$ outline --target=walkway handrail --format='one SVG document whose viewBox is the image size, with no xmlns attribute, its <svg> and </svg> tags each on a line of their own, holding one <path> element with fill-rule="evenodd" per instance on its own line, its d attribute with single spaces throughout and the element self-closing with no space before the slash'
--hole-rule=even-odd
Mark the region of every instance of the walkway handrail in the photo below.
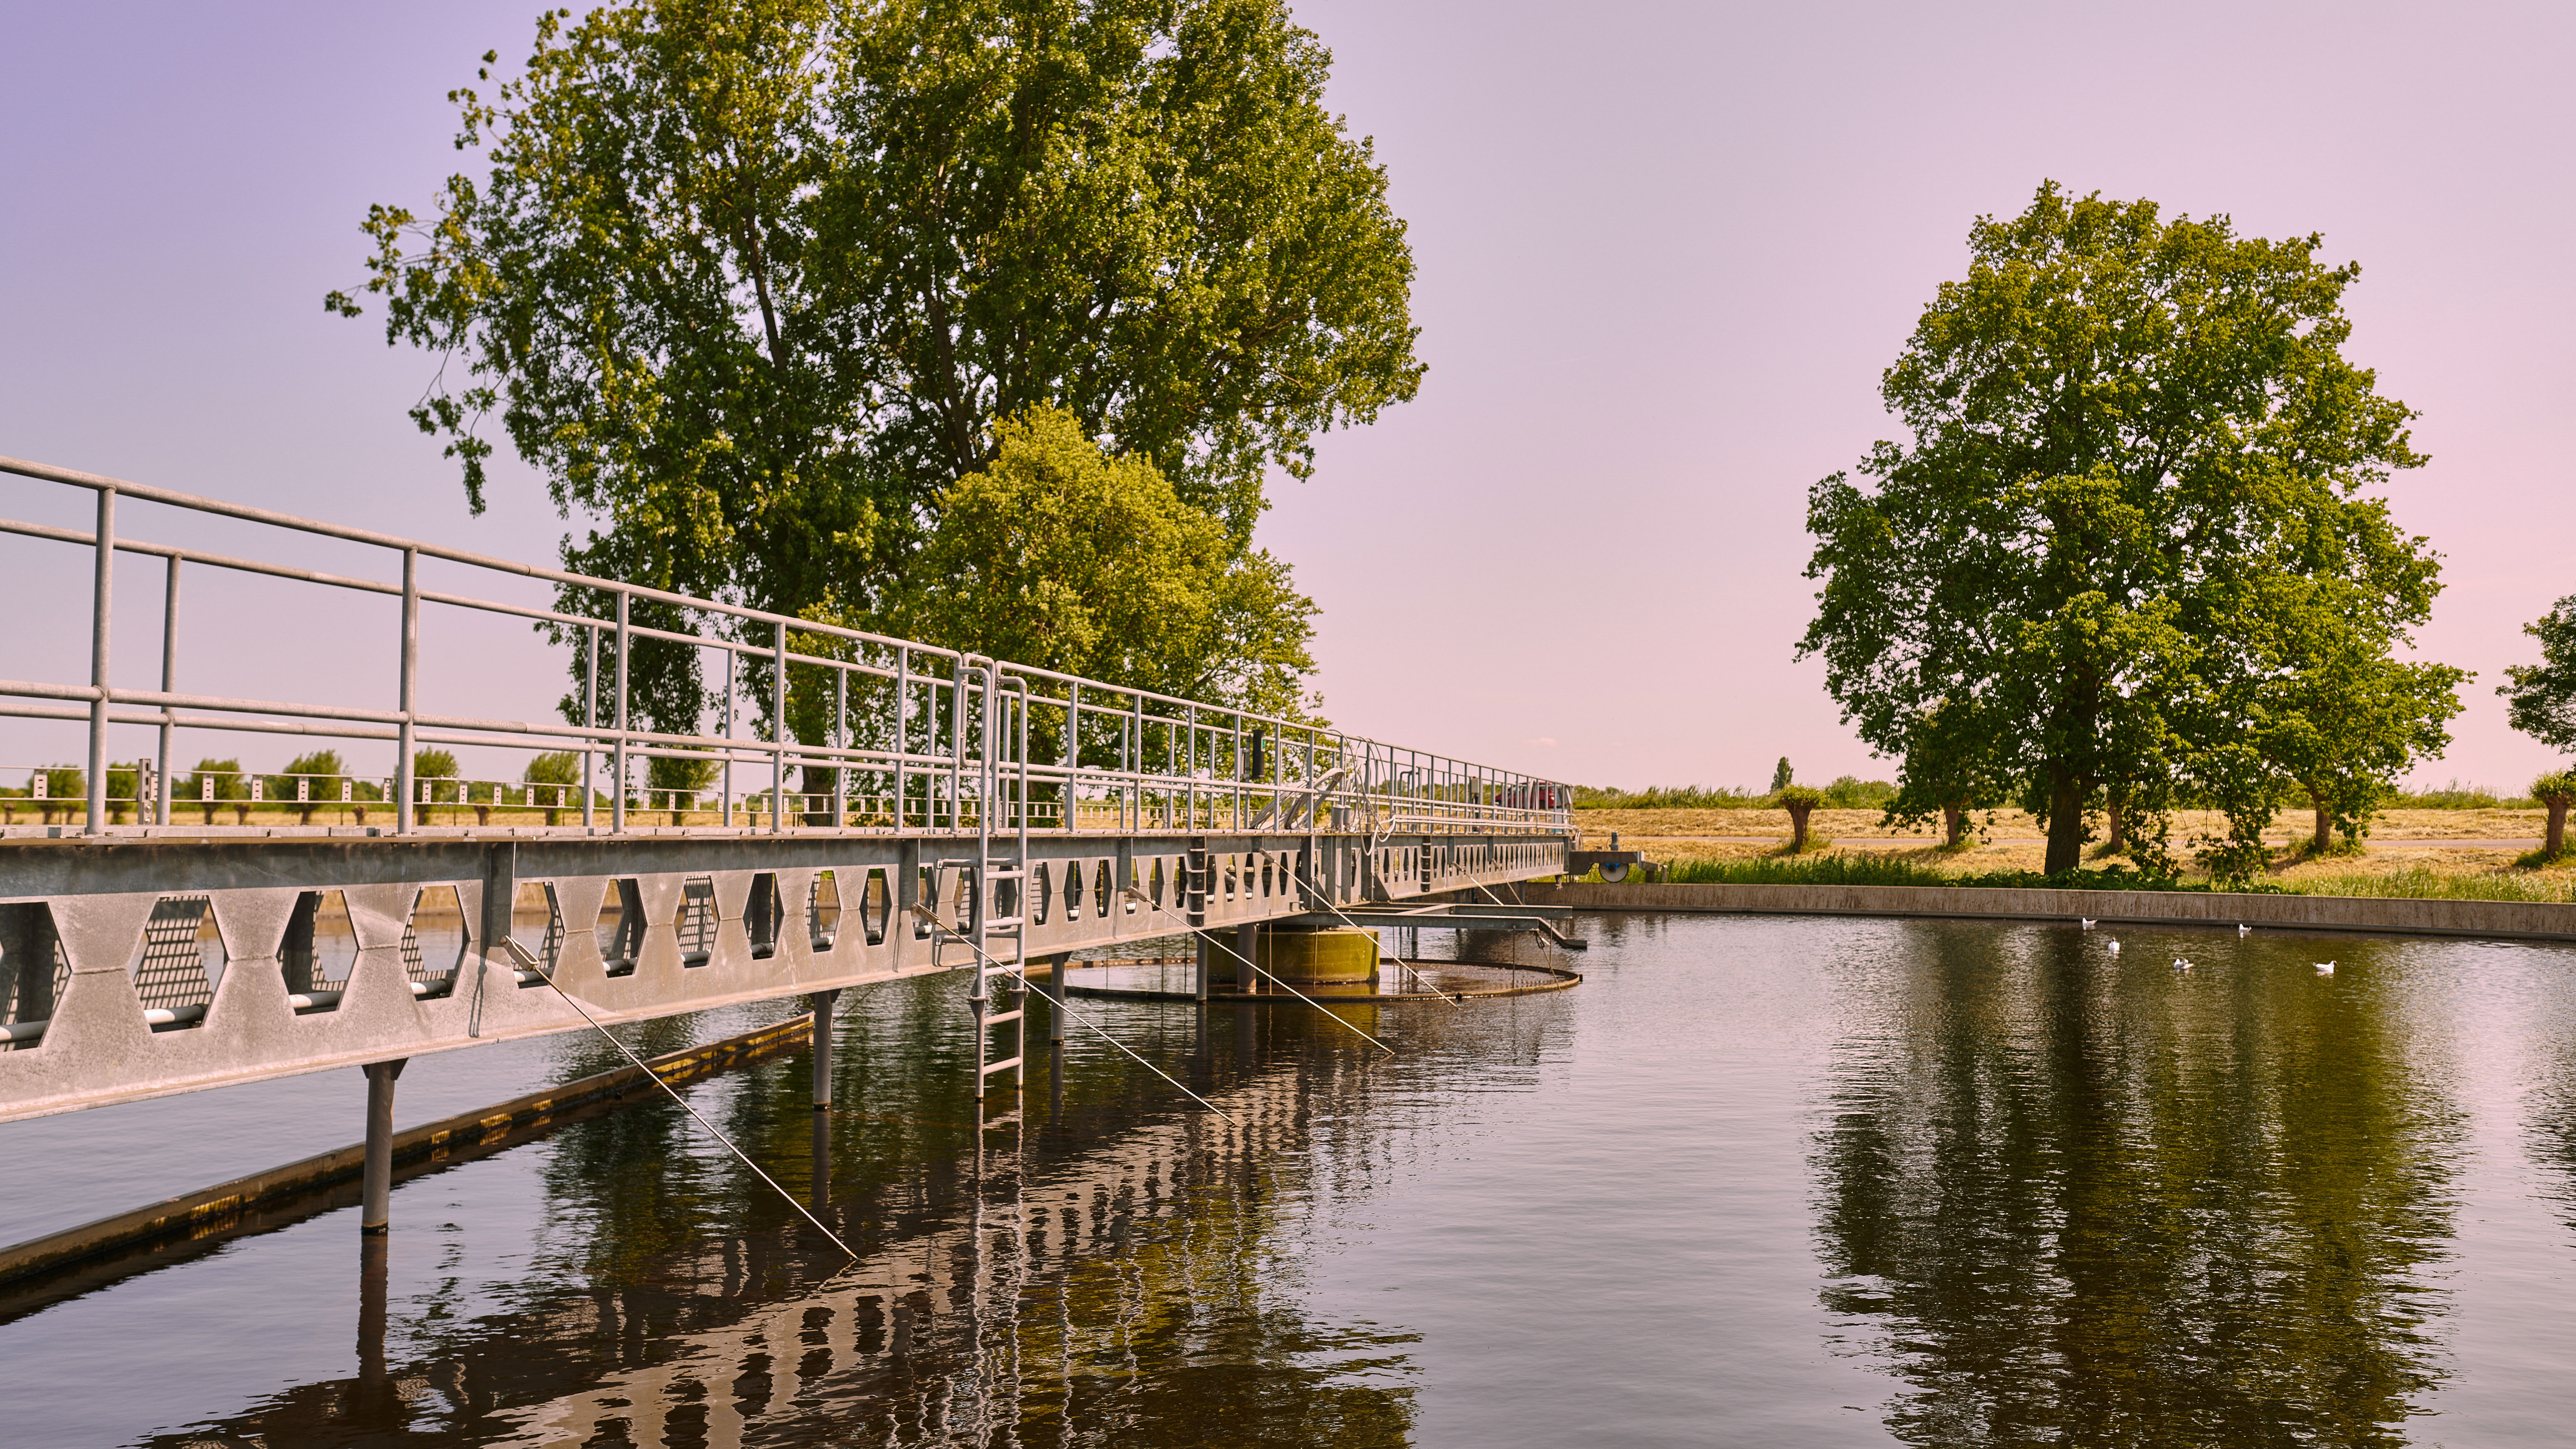
<svg viewBox="0 0 2576 1449">
<path fill-rule="evenodd" d="M 716 829 L 736 829 L 737 800 L 764 802 L 769 828 L 1282 830 L 1287 806 L 1304 815 L 1301 834 L 1323 828 L 1330 811 L 1361 811 L 1374 820 L 1400 819 L 1421 833 L 1570 831 L 1570 793 L 1562 784 L 1265 714 L 1005 661 L 929 644 L 2 456 L 0 472 L 94 492 L 98 522 L 92 532 L 0 519 L 0 533 L 92 549 L 95 554 L 89 682 L 0 679 L 0 717 L 88 721 L 83 829 L 109 833 L 108 732 L 129 725 L 158 731 L 148 812 L 134 790 L 138 817 L 166 827 L 170 820 L 175 730 L 209 728 L 290 737 L 390 740 L 398 744 L 394 770 L 358 776 L 389 780 L 397 832 L 410 833 L 427 781 L 415 778 L 414 750 L 424 743 L 579 754 L 581 780 L 533 782 L 557 794 L 577 793 L 583 828 L 630 829 L 630 796 L 686 793 L 632 781 L 634 758 L 702 759 L 721 773 Z M 180 584 L 184 564 L 400 599 L 402 653 L 395 709 L 182 691 L 176 687 Z M 424 710 L 416 693 L 423 605 L 531 620 L 575 638 L 587 682 L 584 692 L 611 716 L 564 724 Z M 390 550 L 402 556 L 401 583 L 121 537 L 114 524 L 119 497 Z M 628 663 L 635 639 L 722 652 L 726 659 L 720 732 L 637 728 Z M 119 552 L 164 559 L 162 676 L 159 690 L 121 688 L 110 683 L 115 556 Z M 613 618 L 422 588 L 419 561 L 427 559 L 593 592 L 614 605 Z M 1016 761 L 974 748 L 989 703 L 995 668 L 1028 690 L 1018 733 L 1025 739 L 1032 711 L 1054 728 L 1062 760 L 1031 760 L 1024 744 Z M 802 670 L 827 676 L 832 708 L 824 740 L 798 741 L 785 726 L 790 679 Z M 744 664 L 770 670 L 772 737 L 768 741 L 733 733 Z M 630 618 L 638 600 L 709 617 L 732 634 L 698 634 L 650 627 Z M 733 769 L 768 767 L 767 789 L 735 789 Z M 806 770 L 807 790 L 790 791 L 786 772 Z"/>
</svg>

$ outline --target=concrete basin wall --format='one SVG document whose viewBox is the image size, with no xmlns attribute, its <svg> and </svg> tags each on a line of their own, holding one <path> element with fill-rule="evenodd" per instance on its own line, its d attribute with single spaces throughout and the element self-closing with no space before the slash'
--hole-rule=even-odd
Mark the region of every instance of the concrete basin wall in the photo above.
<svg viewBox="0 0 2576 1449">
<path fill-rule="evenodd" d="M 2576 941 L 2576 904 L 2227 893 L 1984 888 L 1624 883 L 1516 886 L 1522 903 L 1610 911 L 1848 915 L 2067 921 L 2083 917 L 2118 923 L 2191 923 L 2356 932 Z"/>
</svg>

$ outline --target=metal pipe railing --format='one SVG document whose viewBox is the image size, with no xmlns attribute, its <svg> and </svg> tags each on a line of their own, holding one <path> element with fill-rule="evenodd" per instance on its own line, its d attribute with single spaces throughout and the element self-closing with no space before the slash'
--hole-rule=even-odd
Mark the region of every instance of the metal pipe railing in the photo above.
<svg viewBox="0 0 2576 1449">
<path fill-rule="evenodd" d="M 732 823 L 733 763 L 766 760 L 768 830 L 827 811 L 836 828 L 853 828 L 855 812 L 902 829 L 980 830 L 1042 821 L 1061 829 L 1281 829 L 1296 811 L 1309 831 L 1340 815 L 1379 834 L 1401 823 L 1433 831 L 1568 830 L 1568 791 L 1551 781 L 1404 750 L 1305 722 L 993 660 L 980 669 L 955 650 L 0 457 L 0 472 L 96 491 L 99 517 L 93 533 L 0 519 L 0 534 L 86 547 L 94 553 L 91 681 L 0 680 L 0 717 L 86 721 L 85 830 L 107 828 L 109 728 L 143 724 L 157 731 L 149 823 L 168 824 L 178 730 L 394 741 L 398 758 L 387 779 L 398 832 L 414 830 L 423 800 L 417 753 L 424 744 L 578 751 L 583 829 L 595 827 L 600 753 L 608 755 L 610 830 L 628 830 L 630 809 L 650 809 L 633 778 L 633 759 L 705 758 L 723 773 L 721 827 Z M 400 598 L 402 650 L 394 710 L 177 691 L 183 563 Z M 419 695 L 424 605 L 518 617 L 579 634 L 580 723 L 560 724 L 429 713 Z M 120 537 L 115 506 L 122 496 L 401 553 L 401 584 Z M 637 727 L 633 651 L 639 639 L 723 653 L 727 675 L 721 734 Z M 160 689 L 122 690 L 109 683 L 114 555 L 122 551 L 166 559 Z M 422 558 L 555 584 L 567 603 L 597 597 L 605 617 L 424 588 Z M 736 737 L 730 719 L 739 663 L 756 650 L 771 673 L 767 740 Z M 793 738 L 790 672 L 820 670 L 832 690 L 829 720 L 814 743 Z M 1016 721 L 987 748 L 1016 748 L 1011 789 L 975 742 L 992 729 L 999 669 L 1009 670 Z M 1030 760 L 1026 740 L 1037 725 L 1062 726 L 1060 759 Z M 636 600 L 674 607 L 679 627 L 655 628 L 632 618 Z M 788 790 L 793 769 L 829 771 L 829 790 Z M 615 650 L 613 685 L 602 700 L 601 648 Z M 1085 740 L 1090 720 L 1113 721 L 1112 738 Z M 496 809 L 513 782 L 491 782 Z M 658 789 L 669 809 L 687 792 Z"/>
</svg>

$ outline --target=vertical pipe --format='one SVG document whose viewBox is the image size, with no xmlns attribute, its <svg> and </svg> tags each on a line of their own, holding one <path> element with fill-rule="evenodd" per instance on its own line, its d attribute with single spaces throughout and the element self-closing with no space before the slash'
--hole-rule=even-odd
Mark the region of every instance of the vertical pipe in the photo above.
<svg viewBox="0 0 2576 1449">
<path fill-rule="evenodd" d="M 395 782 L 397 835 L 412 833 L 415 783 L 415 723 L 419 604 L 417 548 L 403 550 L 403 589 L 401 609 L 401 641 L 398 690 L 400 715 Z M 386 1088 L 390 1102 L 390 1078 Z"/>
<path fill-rule="evenodd" d="M 161 688 L 164 693 L 175 693 L 175 639 L 177 626 L 181 568 L 181 559 L 175 553 L 167 559 Z M 159 732 L 153 823 L 166 826 L 169 822 L 171 798 L 170 769 L 176 709 L 165 706 Z M 138 804 L 138 820 L 142 812 Z"/>
<path fill-rule="evenodd" d="M 95 693 L 91 706 L 88 736 L 85 834 L 103 834 L 106 820 L 106 734 L 109 711 L 109 672 L 116 490 L 99 488 L 97 498 L 93 606 L 92 683 Z"/>
<path fill-rule="evenodd" d="M 722 734 L 727 741 L 732 739 L 736 688 L 735 676 L 739 651 L 728 645 L 726 649 L 724 701 L 721 710 Z M 725 749 L 720 788 L 721 796 L 721 824 L 730 829 L 733 824 L 733 794 L 732 777 L 733 752 L 729 743 Z"/>
<path fill-rule="evenodd" d="M 834 1009 L 840 990 L 832 989 L 807 994 L 807 1000 L 813 1015 L 811 1034 L 813 1107 L 818 1112 L 826 1110 L 832 1105 L 832 1051 L 834 1032 Z"/>
<path fill-rule="evenodd" d="M 1079 728 L 1081 687 L 1078 682 L 1070 685 L 1066 712 L 1065 775 L 1061 791 L 1063 826 L 1068 831 L 1076 829 L 1075 773 L 1079 767 Z"/>
<path fill-rule="evenodd" d="M 783 621 L 774 626 L 773 715 L 773 779 L 771 821 L 772 833 L 778 833 L 783 827 L 785 798 L 784 777 L 786 762 L 787 721 L 785 715 L 787 691 L 787 631 Z"/>
<path fill-rule="evenodd" d="M 835 671 L 834 720 L 831 737 L 835 749 L 847 749 L 847 695 L 848 669 L 844 667 Z M 847 760 L 835 758 L 832 771 L 833 789 L 831 793 L 834 829 L 844 828 L 847 822 Z"/>
<path fill-rule="evenodd" d="M 898 833 L 905 827 L 907 777 L 909 670 L 909 646 L 897 646 L 893 722 L 893 745 L 895 760 L 893 774 L 893 824 Z"/>
<path fill-rule="evenodd" d="M 622 834 L 626 828 L 626 791 L 628 767 L 630 617 L 630 596 L 621 589 L 617 594 L 614 717 L 616 736 L 612 758 L 612 794 L 611 827 L 613 833 Z"/>
<path fill-rule="evenodd" d="M 362 1069 L 369 1084 L 364 1145 L 361 1232 L 365 1235 L 380 1235 L 388 1232 L 394 1085 L 408 1059 L 401 1059 L 365 1064 Z"/>
<path fill-rule="evenodd" d="M 598 651 L 599 629 L 594 624 L 585 627 L 585 673 L 584 738 L 582 756 L 582 821 L 585 832 L 595 828 L 595 793 L 594 770 L 597 718 Z"/>
</svg>

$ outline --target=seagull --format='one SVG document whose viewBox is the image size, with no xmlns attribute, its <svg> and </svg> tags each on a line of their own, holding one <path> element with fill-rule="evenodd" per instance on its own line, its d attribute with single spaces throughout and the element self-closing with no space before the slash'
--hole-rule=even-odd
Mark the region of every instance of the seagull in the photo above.
<svg viewBox="0 0 2576 1449">
<path fill-rule="evenodd" d="M 2096 918 L 2079 918 L 2081 929 L 2089 930 L 2095 928 L 2097 922 Z"/>
<path fill-rule="evenodd" d="M 2251 934 L 2251 928 L 2249 924 L 2240 923 L 2238 927 L 2239 936 L 2242 938 Z"/>
<path fill-rule="evenodd" d="M 2191 969 L 2191 963 L 2179 956 L 2173 959 L 2173 969 L 2179 973 L 2188 973 Z"/>
<path fill-rule="evenodd" d="M 2117 955 L 2121 949 L 2120 944 L 2115 938 L 2108 942 L 2108 949 L 2111 954 Z"/>
<path fill-rule="evenodd" d="M 2323 976 L 2332 976 L 2335 971 L 2336 962 L 2331 960 L 2323 963 L 2315 963 L 2315 968 L 2318 975 Z"/>
</svg>

